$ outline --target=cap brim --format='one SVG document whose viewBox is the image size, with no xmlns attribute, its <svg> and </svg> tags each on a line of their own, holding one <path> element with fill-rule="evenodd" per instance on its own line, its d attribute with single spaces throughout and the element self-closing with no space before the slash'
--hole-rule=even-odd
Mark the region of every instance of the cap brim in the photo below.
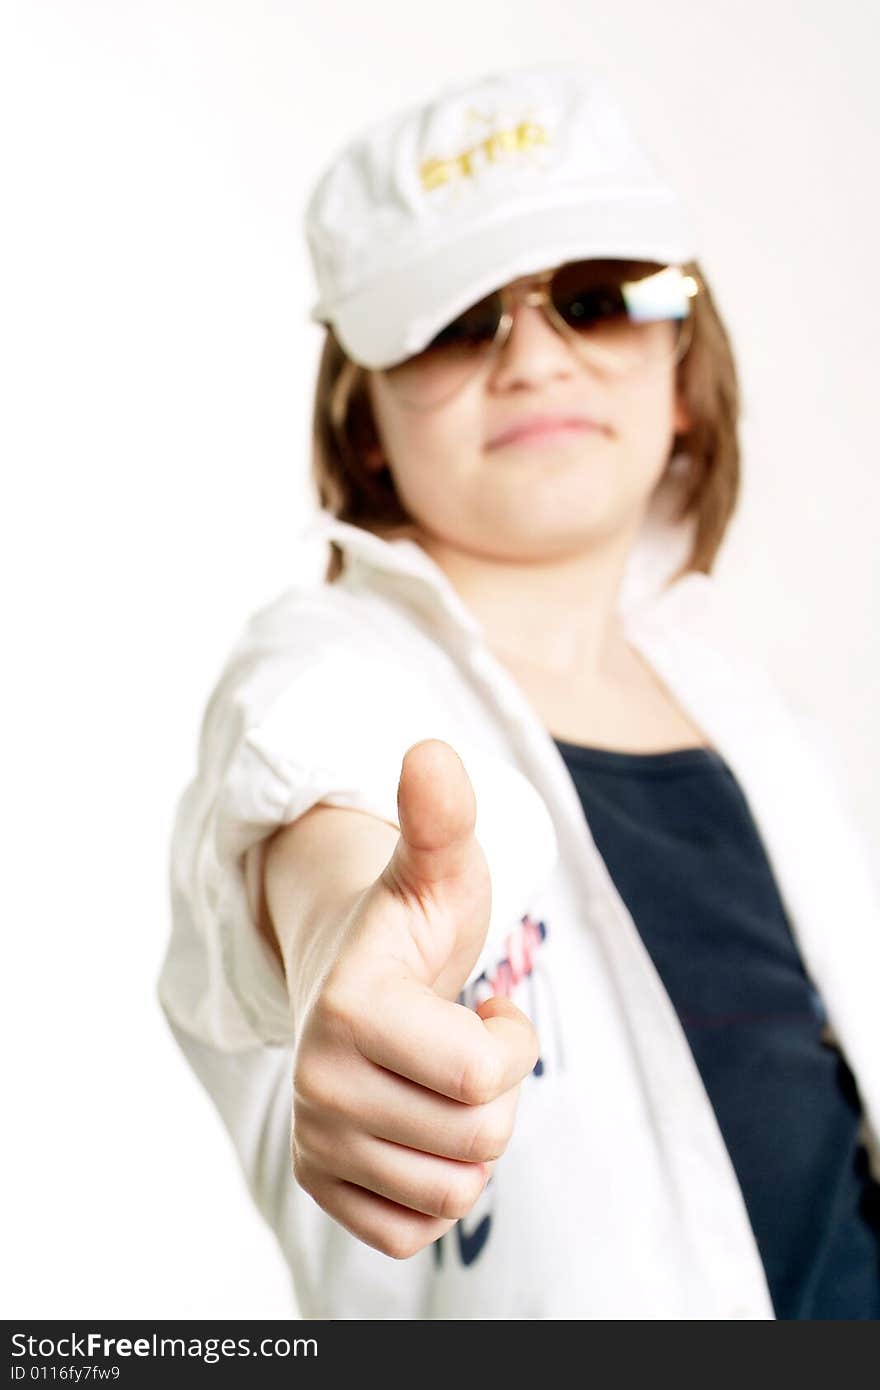
<svg viewBox="0 0 880 1390">
<path fill-rule="evenodd" d="M 473 303 L 514 278 L 577 259 L 603 257 L 648 260 L 671 265 L 695 258 L 694 235 L 679 199 L 647 198 L 640 192 L 627 196 L 618 186 L 604 202 L 594 196 L 588 201 L 535 209 L 516 215 L 506 208 L 502 220 L 471 229 L 457 239 L 437 242 L 403 264 L 396 265 L 368 286 L 334 306 L 318 303 L 311 312 L 312 319 L 330 321 L 343 347 L 352 359 L 369 369 L 387 367 L 421 350 L 444 325 Z"/>
</svg>

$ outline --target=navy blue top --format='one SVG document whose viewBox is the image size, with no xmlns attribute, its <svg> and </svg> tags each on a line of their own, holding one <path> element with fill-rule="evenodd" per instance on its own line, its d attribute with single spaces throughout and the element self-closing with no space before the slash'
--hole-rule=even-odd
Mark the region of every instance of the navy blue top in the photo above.
<svg viewBox="0 0 880 1390">
<path fill-rule="evenodd" d="M 801 962 L 766 852 L 740 786 L 719 752 L 706 746 L 639 755 L 554 740 L 577 788 L 595 843 L 640 933 L 682 1023 L 738 1178 L 765 1270 L 777 1319 L 880 1319 L 880 1187 L 869 1175 L 866 1152 L 857 1137 L 862 1108 L 853 1075 L 840 1051 L 824 1037 L 825 1009 Z"/>
</svg>

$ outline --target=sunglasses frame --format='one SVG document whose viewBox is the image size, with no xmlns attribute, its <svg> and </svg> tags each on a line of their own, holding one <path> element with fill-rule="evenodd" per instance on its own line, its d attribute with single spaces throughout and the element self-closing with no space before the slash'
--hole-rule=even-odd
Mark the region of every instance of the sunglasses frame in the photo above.
<svg viewBox="0 0 880 1390">
<path fill-rule="evenodd" d="M 551 268 L 508 283 L 482 298 L 500 297 L 502 306 L 495 335 L 487 347 L 486 356 L 474 365 L 474 370 L 441 399 L 424 404 L 407 401 L 394 385 L 393 376 L 395 368 L 418 357 L 420 352 L 387 368 L 379 369 L 378 374 L 385 376 L 400 403 L 408 409 L 421 412 L 434 410 L 447 403 L 498 357 L 509 337 L 513 326 L 516 305 L 521 302 L 543 309 L 546 318 L 586 364 L 615 372 L 613 355 L 589 342 L 563 318 L 554 304 L 550 288 L 553 279 L 560 270 L 577 262 L 565 261 Z M 689 348 L 693 337 L 693 315 L 690 309 L 687 316 L 680 321 L 683 329 L 670 365 L 678 365 Z M 699 293 L 699 283 L 677 263 L 655 263 L 658 269 L 643 278 L 671 269 L 678 270 L 689 285 L 687 293 L 690 300 Z"/>
</svg>

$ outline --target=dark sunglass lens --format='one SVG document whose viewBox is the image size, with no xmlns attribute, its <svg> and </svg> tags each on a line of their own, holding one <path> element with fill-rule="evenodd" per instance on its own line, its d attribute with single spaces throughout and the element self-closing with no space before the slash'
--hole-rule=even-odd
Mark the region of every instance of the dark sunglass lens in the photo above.
<svg viewBox="0 0 880 1390">
<path fill-rule="evenodd" d="M 651 261 L 587 260 L 561 265 L 553 276 L 552 295 L 557 312 L 574 328 L 588 328 L 592 325 L 630 314 L 631 289 L 635 283 L 648 278 L 663 268 Z"/>
<path fill-rule="evenodd" d="M 476 349 L 491 343 L 497 333 L 502 311 L 501 297 L 494 293 L 470 307 L 442 329 L 431 341 L 424 351 L 431 352 L 446 349 Z"/>
<path fill-rule="evenodd" d="M 552 293 L 554 305 L 563 319 L 573 327 L 586 328 L 628 314 L 627 304 L 622 287 L 627 283 L 655 269 L 653 265 L 622 261 L 592 260 L 567 264 L 559 268 L 552 282 Z"/>
<path fill-rule="evenodd" d="M 613 286 L 579 289 L 572 290 L 555 302 L 565 320 L 573 327 L 587 327 L 618 316 L 626 316 L 626 307 L 619 289 Z"/>
</svg>

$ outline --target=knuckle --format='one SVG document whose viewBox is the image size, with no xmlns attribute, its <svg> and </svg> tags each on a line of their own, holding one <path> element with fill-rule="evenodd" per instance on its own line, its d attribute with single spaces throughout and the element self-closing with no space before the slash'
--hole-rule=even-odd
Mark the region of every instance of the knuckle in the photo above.
<svg viewBox="0 0 880 1390">
<path fill-rule="evenodd" d="M 291 1147 L 296 1149 L 302 1162 L 307 1162 L 312 1170 L 323 1178 L 339 1175 L 340 1152 L 346 1151 L 352 1142 L 352 1131 L 337 1121 L 336 1117 L 328 1118 L 326 1114 L 311 1109 L 294 1106 L 291 1119 Z"/>
<path fill-rule="evenodd" d="M 304 1108 L 323 1109 L 329 1105 L 329 1095 L 322 1069 L 313 1059 L 303 1058 L 295 1068 L 293 1080 L 294 1101 L 298 1117 Z"/>
<path fill-rule="evenodd" d="M 509 1127 L 498 1114 L 492 1113 L 487 1115 L 482 1115 L 474 1128 L 468 1148 L 467 1158 L 469 1162 L 476 1163 L 488 1162 L 501 1156 L 507 1144 L 510 1132 Z"/>
<path fill-rule="evenodd" d="M 436 1199 L 431 1205 L 432 1213 L 443 1219 L 457 1220 L 468 1214 L 483 1189 L 484 1179 L 479 1169 L 473 1169 L 473 1176 L 467 1175 L 438 1190 L 435 1195 Z"/>
<path fill-rule="evenodd" d="M 340 1116 L 346 1113 L 346 1091 L 344 1081 L 345 1071 L 328 1057 L 303 1057 L 295 1069 L 293 1079 L 293 1097 L 294 1113 L 300 1123 L 305 1114 L 331 1115 Z"/>
<path fill-rule="evenodd" d="M 315 1006 L 316 1013 L 322 1024 L 333 1035 L 349 1032 L 356 1020 L 358 1011 L 357 994 L 351 990 L 342 976 L 333 974 L 325 983 Z"/>
<path fill-rule="evenodd" d="M 292 1142 L 295 1146 L 298 1153 L 304 1158 L 306 1154 L 314 1155 L 320 1149 L 321 1132 L 320 1127 L 315 1125 L 308 1117 L 295 1110 L 292 1125 Z"/>
<path fill-rule="evenodd" d="M 423 1246 L 425 1242 L 420 1236 L 409 1227 L 393 1225 L 383 1231 L 380 1239 L 381 1243 L 379 1248 L 391 1258 L 398 1260 L 405 1260 L 413 1257 Z"/>
<path fill-rule="evenodd" d="M 500 1069 L 498 1061 L 489 1053 L 477 1053 L 469 1058 L 462 1071 L 459 1084 L 460 1099 L 466 1104 L 473 1105 L 487 1104 L 498 1094 L 500 1083 Z"/>
</svg>

